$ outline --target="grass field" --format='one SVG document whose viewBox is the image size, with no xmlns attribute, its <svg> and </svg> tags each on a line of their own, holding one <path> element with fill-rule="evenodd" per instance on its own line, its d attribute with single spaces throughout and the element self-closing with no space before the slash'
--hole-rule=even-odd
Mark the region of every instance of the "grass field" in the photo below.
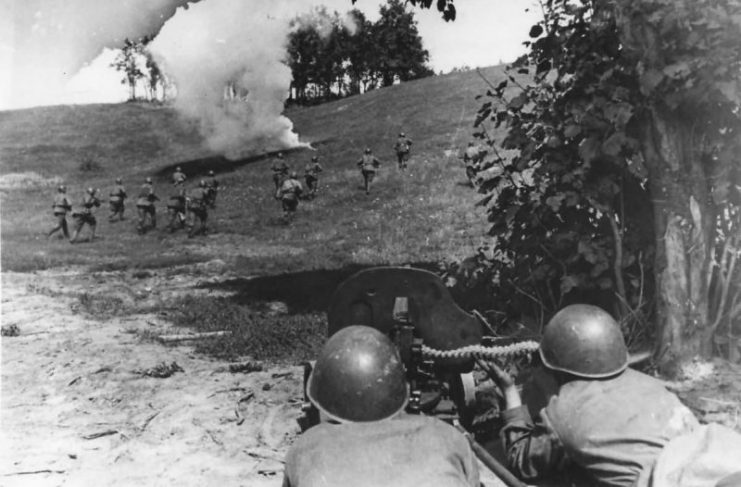
<svg viewBox="0 0 741 487">
<path fill-rule="evenodd" d="M 232 161 L 206 150 L 193 122 L 183 121 L 171 108 L 141 104 L 64 106 L 0 112 L 0 168 L 2 204 L 2 270 L 30 270 L 69 265 L 84 265 L 115 269 L 159 267 L 219 258 L 246 275 L 270 274 L 388 263 L 431 262 L 470 255 L 485 237 L 485 214 L 474 206 L 475 194 L 465 183 L 465 176 L 457 155 L 469 139 L 478 102 L 474 97 L 487 89 L 486 83 L 475 71 L 428 78 L 313 107 L 292 109 L 287 112 L 302 140 L 314 144 L 325 170 L 320 181 L 320 194 L 315 200 L 302 202 L 296 219 L 288 226 L 280 221 L 280 205 L 273 197 L 269 158 L 261 154 Z M 165 224 L 164 203 L 170 191 L 169 177 L 175 165 L 182 165 L 192 184 L 212 168 L 223 186 L 216 209 L 210 213 L 212 233 L 205 238 L 187 239 L 183 233 L 170 234 L 161 229 L 140 237 L 134 230 L 135 210 L 132 199 L 128 200 L 126 222 L 108 224 L 106 203 L 97 211 L 99 240 L 72 245 L 61 239 L 46 240 L 45 233 L 54 225 L 50 209 L 56 183 L 65 182 L 74 205 L 80 201 L 86 186 L 100 187 L 104 200 L 115 177 L 122 177 L 131 196 L 146 176 L 152 176 L 162 201 L 158 210 L 160 228 Z M 370 197 L 364 194 L 355 162 L 367 145 L 384 163 Z M 397 171 L 392 147 L 398 132 L 403 130 L 415 141 L 409 170 L 403 173 Z M 287 163 L 301 174 L 314 151 L 304 149 L 285 152 Z M 492 83 L 503 76 L 497 67 L 483 71 Z M 34 184 L 7 184 L 14 180 L 32 180 Z"/>
</svg>

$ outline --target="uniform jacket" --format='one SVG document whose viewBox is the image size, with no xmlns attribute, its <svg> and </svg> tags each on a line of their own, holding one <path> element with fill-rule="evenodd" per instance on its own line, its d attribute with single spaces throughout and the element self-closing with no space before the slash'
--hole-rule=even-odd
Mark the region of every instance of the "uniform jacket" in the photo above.
<svg viewBox="0 0 741 487">
<path fill-rule="evenodd" d="M 219 183 L 218 182 L 214 176 L 210 176 L 205 179 L 206 188 L 210 189 L 214 189 L 218 188 Z"/>
<path fill-rule="evenodd" d="M 173 173 L 172 180 L 174 185 L 178 185 L 183 184 L 186 180 L 187 178 L 185 174 L 181 171 L 177 171 Z"/>
<path fill-rule="evenodd" d="M 293 200 L 298 199 L 298 196 L 302 193 L 303 189 L 302 185 L 299 181 L 295 179 L 291 178 L 284 180 L 277 192 L 277 196 L 282 199 L 288 199 Z"/>
<path fill-rule="evenodd" d="M 426 486 L 445 487 L 479 487 L 479 476 L 477 462 L 466 438 L 451 426 L 433 417 L 402 414 L 391 419 L 365 423 L 322 423 L 308 430 L 296 441 L 287 454 L 283 487 L 385 486 L 392 487 Z"/>
<path fill-rule="evenodd" d="M 189 208 L 196 210 L 204 210 L 206 207 L 206 201 L 208 197 L 208 190 L 209 189 L 205 188 L 198 187 L 193 189 L 189 195 Z"/>
<path fill-rule="evenodd" d="M 96 195 L 87 194 L 83 197 L 82 204 L 82 208 L 80 213 L 88 215 L 92 213 L 92 207 L 100 207 L 100 202 Z"/>
<path fill-rule="evenodd" d="M 520 477 L 528 480 L 567 470 L 576 473 L 578 484 L 597 487 L 606 486 L 633 486 L 645 469 L 650 469 L 665 445 L 675 437 L 693 430 L 699 424 L 692 413 L 656 379 L 629 368 L 617 377 L 600 380 L 574 380 L 563 385 L 540 414 L 540 421 L 534 425 L 525 406 L 504 411 L 505 424 L 502 433 L 509 466 Z"/>
<path fill-rule="evenodd" d="M 71 209 L 71 205 L 65 193 L 57 193 L 54 198 L 53 205 L 53 210 L 54 214 L 65 214 Z"/>
<path fill-rule="evenodd" d="M 109 201 L 114 202 L 119 202 L 127 198 L 127 195 L 124 186 L 119 184 L 119 185 L 114 186 L 109 195 Z"/>
<path fill-rule="evenodd" d="M 380 165 L 380 161 L 371 154 L 364 154 L 360 160 L 359 159 L 358 166 L 364 171 L 375 171 Z"/>
<path fill-rule="evenodd" d="M 397 153 L 406 153 L 410 151 L 412 143 L 412 141 L 406 137 L 399 137 L 395 143 L 394 147 Z"/>
<path fill-rule="evenodd" d="M 138 206 L 153 206 L 155 201 L 158 199 L 154 192 L 153 185 L 148 183 L 144 183 L 141 187 L 138 194 L 138 198 L 136 204 Z"/>
<path fill-rule="evenodd" d="M 323 172 L 323 169 L 319 163 L 314 163 L 312 164 L 307 164 L 305 167 L 305 175 L 306 177 L 317 178 L 319 174 L 319 173 Z"/>
<path fill-rule="evenodd" d="M 284 175 L 288 173 L 288 167 L 284 161 L 280 160 L 281 161 L 274 161 L 271 166 L 271 170 L 275 173 Z"/>
</svg>

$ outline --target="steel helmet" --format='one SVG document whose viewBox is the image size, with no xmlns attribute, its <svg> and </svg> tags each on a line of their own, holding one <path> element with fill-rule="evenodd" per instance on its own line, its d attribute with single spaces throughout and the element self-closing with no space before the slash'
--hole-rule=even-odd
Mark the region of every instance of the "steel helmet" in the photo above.
<svg viewBox="0 0 741 487">
<path fill-rule="evenodd" d="M 115 183 L 118 184 L 122 184 L 122 178 L 118 177 L 117 179 L 116 177 Z"/>
<path fill-rule="evenodd" d="M 181 167 L 179 166 L 177 166 L 176 169 L 177 172 L 181 172 Z"/>
<path fill-rule="evenodd" d="M 318 161 L 318 157 L 317 156 L 313 156 L 311 159 L 312 162 L 316 162 Z"/>
<path fill-rule="evenodd" d="M 405 408 L 408 398 L 408 393 L 403 365 L 396 349 L 388 337 L 378 330 L 366 326 L 354 325 L 339 330 L 329 339 L 323 348 L 308 381 L 307 394 L 311 402 L 322 412 L 332 419 L 343 422 L 360 422 L 377 421 L 391 417 Z"/>
<path fill-rule="evenodd" d="M 61 193 L 65 193 L 66 191 L 66 187 L 64 185 L 60 185 L 58 188 L 58 192 Z"/>
<path fill-rule="evenodd" d="M 87 193 L 91 195 L 93 195 L 95 193 L 95 189 L 93 187 L 89 187 L 88 189 L 87 187 Z"/>
<path fill-rule="evenodd" d="M 399 135 L 399 137 L 405 137 L 405 133 L 404 132 L 400 132 Z"/>
<path fill-rule="evenodd" d="M 213 170 L 209 170 L 208 175 L 210 176 L 214 176 L 214 172 Z"/>
<path fill-rule="evenodd" d="M 289 176 L 290 176 L 291 179 L 293 179 L 297 178 L 297 172 L 295 171 L 291 171 Z"/>
<path fill-rule="evenodd" d="M 151 177 L 147 177 L 145 180 L 146 183 L 150 183 L 150 184 L 152 183 L 152 179 Z"/>
<path fill-rule="evenodd" d="M 202 179 L 199 182 L 199 187 L 202 187 L 200 188 L 206 187 L 206 181 Z"/>
<path fill-rule="evenodd" d="M 371 153 L 371 149 L 370 148 L 366 148 L 365 151 L 366 154 L 370 154 Z"/>
<path fill-rule="evenodd" d="M 547 368 L 585 378 L 605 378 L 618 374 L 628 367 L 628 351 L 620 328 L 615 320 L 606 312 L 600 308 L 592 305 L 577 304 L 565 307 L 553 316 L 546 326 L 539 350 L 540 357 Z"/>
<path fill-rule="evenodd" d="M 283 157 L 283 155 L 280 151 L 277 155 L 277 158 L 282 159 Z"/>
</svg>

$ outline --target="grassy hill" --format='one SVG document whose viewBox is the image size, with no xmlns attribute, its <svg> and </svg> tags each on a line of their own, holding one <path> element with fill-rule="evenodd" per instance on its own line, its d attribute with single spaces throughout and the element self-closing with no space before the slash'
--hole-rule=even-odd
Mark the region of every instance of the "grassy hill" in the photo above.
<svg viewBox="0 0 741 487">
<path fill-rule="evenodd" d="M 485 236 L 486 226 L 484 211 L 474 207 L 475 194 L 467 185 L 458 153 L 469 139 L 479 102 L 473 98 L 487 89 L 486 83 L 475 71 L 434 77 L 407 83 L 315 107 L 290 109 L 287 113 L 302 141 L 313 143 L 325 169 L 316 200 L 301 202 L 297 218 L 289 225 L 282 224 L 280 206 L 273 196 L 269 157 L 264 155 L 232 161 L 206 150 L 193 122 L 184 121 L 170 108 L 139 104 L 62 106 L 0 112 L 0 180 L 3 270 L 29 270 L 68 265 L 86 265 L 98 269 L 163 267 L 218 258 L 240 272 L 251 275 L 340 268 L 351 265 L 416 263 L 470 255 Z M 64 181 L 74 205 L 80 201 L 87 186 L 99 187 L 105 199 L 115 177 L 122 177 L 131 195 L 147 175 L 155 178 L 155 187 L 162 200 L 158 209 L 159 229 L 140 237 L 135 231 L 135 206 L 128 200 L 126 222 L 107 223 L 107 202 L 97 211 L 99 240 L 72 245 L 65 240 L 44 236 L 54 224 L 50 210 L 56 184 Z M 170 191 L 169 177 L 175 165 L 182 165 L 192 184 L 212 168 L 223 187 L 216 208 L 210 214 L 212 234 L 188 240 L 183 232 L 167 234 L 164 203 Z M 365 146 L 371 147 L 384 164 L 370 196 L 364 195 L 356 162 Z M 399 131 L 405 131 L 415 141 L 409 170 L 398 172 L 392 146 Z M 306 149 L 285 152 L 287 163 L 300 174 L 314 152 Z M 495 84 L 503 75 L 498 67 L 482 71 Z"/>
</svg>

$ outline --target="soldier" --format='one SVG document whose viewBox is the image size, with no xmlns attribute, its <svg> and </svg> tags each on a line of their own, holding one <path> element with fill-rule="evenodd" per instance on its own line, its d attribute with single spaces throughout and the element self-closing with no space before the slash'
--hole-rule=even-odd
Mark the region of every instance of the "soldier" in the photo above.
<svg viewBox="0 0 741 487">
<path fill-rule="evenodd" d="M 211 208 L 215 208 L 215 203 L 218 192 L 219 184 L 215 177 L 214 171 L 209 169 L 207 180 L 206 178 L 204 182 L 206 190 L 206 204 Z"/>
<path fill-rule="evenodd" d="M 309 378 L 306 390 L 308 398 L 319 411 L 321 422 L 308 430 L 294 442 L 286 457 L 283 487 L 320 486 L 410 486 L 414 485 L 479 487 L 479 474 L 476 459 L 466 438 L 453 427 L 434 417 L 404 413 L 409 397 L 404 368 L 397 351 L 389 338 L 374 328 L 356 325 L 347 327 L 334 334 L 324 346 Z"/>
<path fill-rule="evenodd" d="M 187 178 L 187 176 L 182 171 L 180 166 L 176 167 L 175 171 L 172 176 L 172 181 L 174 186 L 178 186 L 184 184 Z"/>
<path fill-rule="evenodd" d="M 364 187 L 366 194 L 369 194 L 371 185 L 375 176 L 376 171 L 380 165 L 380 161 L 374 157 L 370 148 L 366 148 L 363 155 L 357 164 L 361 168 L 361 172 L 364 180 Z"/>
<path fill-rule="evenodd" d="M 277 159 L 272 162 L 271 168 L 273 175 L 273 179 L 276 191 L 279 189 L 283 181 L 289 174 L 289 169 L 284 160 L 282 153 L 277 153 Z"/>
<path fill-rule="evenodd" d="M 52 207 L 54 216 L 57 220 L 57 224 L 47 235 L 47 239 L 57 231 L 62 230 L 64 237 L 69 239 L 68 227 L 66 217 L 67 212 L 71 210 L 71 205 L 66 195 L 66 188 L 64 185 L 60 185 L 54 198 Z"/>
<path fill-rule="evenodd" d="M 465 166 L 466 174 L 472 187 L 477 185 L 476 175 L 480 167 L 480 150 L 471 140 L 465 150 L 462 157 Z"/>
<path fill-rule="evenodd" d="M 167 209 L 169 217 L 169 221 L 167 227 L 171 234 L 185 225 L 186 217 L 186 191 L 184 187 L 180 187 L 176 192 L 170 196 L 167 205 Z"/>
<path fill-rule="evenodd" d="M 147 177 L 144 184 L 141 187 L 138 194 L 138 198 L 136 203 L 138 216 L 139 219 L 137 229 L 140 234 L 146 233 L 147 229 L 147 219 L 149 219 L 149 223 L 152 229 L 156 228 L 156 210 L 154 202 L 160 200 L 155 193 L 151 177 Z"/>
<path fill-rule="evenodd" d="M 127 196 L 125 189 L 122 184 L 122 179 L 118 177 L 115 181 L 115 185 L 109 195 L 110 215 L 108 219 L 109 222 L 115 222 L 118 215 L 118 221 L 124 220 L 124 212 L 125 208 L 124 203 Z"/>
<path fill-rule="evenodd" d="M 82 207 L 78 212 L 74 212 L 73 216 L 75 220 L 75 228 L 74 233 L 69 243 L 76 243 L 77 239 L 81 230 L 85 224 L 89 225 L 91 229 L 90 241 L 94 241 L 97 222 L 93 213 L 93 208 L 96 208 L 100 206 L 100 201 L 97 195 L 97 191 L 90 187 L 87 190 L 82 202 Z"/>
<path fill-rule="evenodd" d="M 397 156 L 399 169 L 405 169 L 410 156 L 410 152 L 413 141 L 408 138 L 404 132 L 400 132 L 394 147 Z"/>
<path fill-rule="evenodd" d="M 323 172 L 323 167 L 319 164 L 317 155 L 311 158 L 311 164 L 307 164 L 305 168 L 305 179 L 307 186 L 308 192 L 308 196 L 312 198 L 316 195 L 318 188 L 318 179 L 319 173 Z"/>
<path fill-rule="evenodd" d="M 276 193 L 276 198 L 281 200 L 285 220 L 288 221 L 294 215 L 298 205 L 299 199 L 303 191 L 302 186 L 298 180 L 296 172 L 294 171 L 290 173 L 288 178 L 284 180 Z"/>
<path fill-rule="evenodd" d="M 662 449 L 669 441 L 694 429 L 699 424 L 691 412 L 659 380 L 628 368 L 628 352 L 619 326 L 611 316 L 600 308 L 588 305 L 570 305 L 558 312 L 546 325 L 539 352 L 543 365 L 559 386 L 557 393 L 540 413 L 540 421 L 535 426 L 526 408 L 522 406 L 518 391 L 510 376 L 494 364 L 479 362 L 502 391 L 507 408 L 503 413 L 504 426 L 501 432 L 510 469 L 517 475 L 527 480 L 567 473 L 578 485 L 601 486 L 623 486 L 646 485 L 645 480 Z"/>
<path fill-rule="evenodd" d="M 206 225 L 208 214 L 208 191 L 209 189 L 205 180 L 201 180 L 198 187 L 191 192 L 187 200 L 187 206 L 188 210 L 193 216 L 190 230 L 187 237 L 191 238 L 198 234 L 205 234 L 207 230 Z"/>
</svg>

